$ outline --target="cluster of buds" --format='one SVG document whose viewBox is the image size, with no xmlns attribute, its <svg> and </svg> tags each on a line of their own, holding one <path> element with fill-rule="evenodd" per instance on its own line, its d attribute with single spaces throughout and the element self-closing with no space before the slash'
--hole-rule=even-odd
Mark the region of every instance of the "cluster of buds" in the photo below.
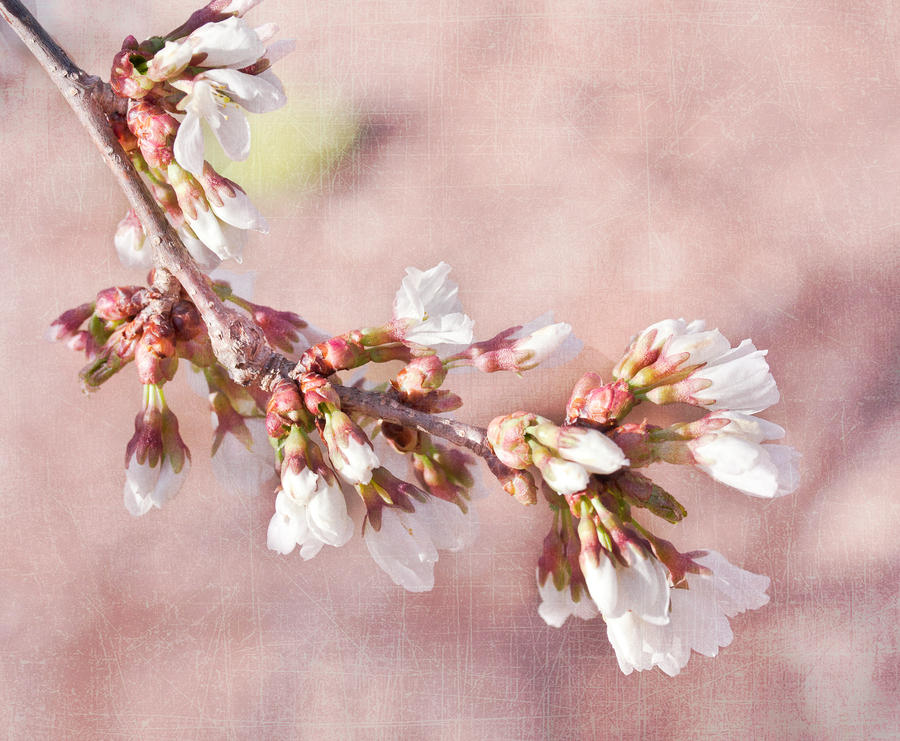
<svg viewBox="0 0 900 741">
<path fill-rule="evenodd" d="M 632 517 L 632 508 L 643 509 L 672 523 L 681 520 L 687 512 L 675 498 L 636 469 L 654 462 L 693 465 L 718 481 L 752 495 L 771 498 L 792 492 L 797 486 L 796 452 L 787 446 L 770 443 L 785 436 L 783 428 L 753 415 L 777 401 L 778 393 L 763 353 L 747 339 L 734 349 L 718 330 L 706 331 L 702 323 L 671 320 L 653 325 L 636 337 L 607 384 L 595 373 L 586 373 L 573 388 L 562 427 L 527 411 L 495 418 L 488 427 L 487 438 L 499 460 L 512 469 L 533 469 L 545 483 L 545 494 L 556 515 L 538 564 L 537 581 L 542 600 L 539 612 L 549 624 L 559 627 L 571 614 L 587 620 L 601 614 L 624 673 L 659 666 L 664 672 L 676 675 L 687 662 L 692 650 L 711 656 L 732 640 L 727 618 L 767 603 L 768 578 L 738 569 L 715 552 L 679 553 L 671 543 L 656 537 Z M 715 410 L 698 420 L 661 427 L 625 419 L 643 400 L 659 404 L 680 402 Z"/>
<path fill-rule="evenodd" d="M 189 365 L 188 379 L 202 379 L 198 391 L 208 398 L 213 428 L 211 458 L 213 471 L 224 489 L 237 494 L 255 494 L 274 473 L 275 456 L 266 432 L 264 414 L 268 396 L 256 389 L 242 387 L 233 382 L 216 361 L 205 325 L 196 307 L 183 292 L 171 293 L 152 287 L 118 286 L 101 290 L 94 301 L 63 312 L 51 325 L 49 337 L 85 354 L 88 364 L 80 371 L 85 390 L 96 389 L 132 362 L 143 390 L 143 408 L 137 419 L 135 437 L 128 447 L 126 466 L 128 483 L 125 492 L 126 507 L 133 514 L 140 515 L 172 498 L 185 479 L 191 456 L 178 435 L 177 418 L 165 403 L 162 388 L 175 377 L 181 360 Z M 272 343 L 294 342 L 305 348 L 304 338 L 297 330 L 307 324 L 295 314 L 255 304 L 235 294 L 227 282 L 217 280 L 212 287 L 239 305 L 253 306 L 252 317 L 258 321 Z"/>
<path fill-rule="evenodd" d="M 201 266 L 209 269 L 225 258 L 240 259 L 248 230 L 267 231 L 267 224 L 240 186 L 215 171 L 204 156 L 204 126 L 215 135 L 225 155 L 234 161 L 248 158 L 251 132 L 243 110 L 261 114 L 281 107 L 286 101 L 281 84 L 270 69 L 272 62 L 289 51 L 289 43 L 269 43 L 277 29 L 270 24 L 252 29 L 241 16 L 257 2 L 212 0 L 185 24 L 164 37 L 154 36 L 140 43 L 130 35 L 114 58 L 110 81 L 114 93 L 129 100 L 125 117 L 113 116 L 113 131 L 137 170 L 143 174 L 154 197 L 193 257 Z M 125 265 L 148 268 L 152 263 L 152 252 L 146 247 L 142 227 L 131 210 L 119 224 L 114 241 L 121 260 Z"/>
</svg>

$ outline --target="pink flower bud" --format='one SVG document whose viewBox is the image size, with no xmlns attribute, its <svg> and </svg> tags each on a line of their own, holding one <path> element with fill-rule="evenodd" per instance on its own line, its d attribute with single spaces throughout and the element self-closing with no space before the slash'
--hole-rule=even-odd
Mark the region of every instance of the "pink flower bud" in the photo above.
<svg viewBox="0 0 900 741">
<path fill-rule="evenodd" d="M 127 115 L 127 125 L 137 138 L 140 151 L 150 167 L 157 168 L 166 168 L 174 159 L 173 149 L 174 141 L 179 126 L 178 121 L 159 106 L 144 100 L 132 100 L 129 104 Z"/>
<path fill-rule="evenodd" d="M 139 286 L 118 286 L 105 289 L 97 293 L 95 312 L 101 318 L 108 321 L 119 321 L 132 318 L 139 313 L 144 304 L 145 298 L 144 290 Z"/>
<path fill-rule="evenodd" d="M 304 406 L 300 390 L 296 382 L 285 379 L 278 382 L 266 406 L 266 426 L 269 436 L 277 439 L 288 433 L 292 425 L 300 423 L 308 427 L 309 418 Z"/>
<path fill-rule="evenodd" d="M 83 323 L 90 318 L 94 310 L 94 305 L 90 303 L 85 303 L 77 307 L 65 311 L 51 323 L 47 337 L 52 341 L 58 341 L 71 338 Z"/>
<path fill-rule="evenodd" d="M 572 424 L 579 420 L 598 427 L 611 426 L 628 415 L 635 403 L 635 398 L 625 381 L 619 380 L 613 383 L 604 385 L 596 373 L 586 373 L 574 388 L 566 409 L 566 423 Z"/>
<path fill-rule="evenodd" d="M 522 411 L 518 411 L 511 414 L 500 416 L 492 420 L 487 429 L 487 439 L 497 457 L 507 466 L 516 469 L 523 469 L 528 467 L 532 462 L 531 450 L 525 437 L 525 429 L 535 424 L 538 418 L 534 414 Z"/>
<path fill-rule="evenodd" d="M 323 414 L 322 405 L 331 408 L 340 409 L 340 399 L 330 382 L 323 376 L 316 373 L 306 372 L 299 378 L 299 385 L 305 406 L 310 413 L 317 417 Z"/>
</svg>

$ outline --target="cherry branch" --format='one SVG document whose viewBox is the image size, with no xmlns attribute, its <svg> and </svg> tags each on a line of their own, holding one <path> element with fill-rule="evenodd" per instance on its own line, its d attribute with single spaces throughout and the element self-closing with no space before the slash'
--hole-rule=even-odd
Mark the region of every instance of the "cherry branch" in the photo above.
<svg viewBox="0 0 900 741">
<path fill-rule="evenodd" d="M 175 294 L 180 284 L 197 308 L 207 328 L 216 359 L 234 381 L 244 386 L 256 386 L 267 392 L 282 378 L 289 378 L 296 364 L 271 349 L 260 327 L 242 314 L 226 307 L 216 294 L 161 211 L 111 129 L 108 113 L 124 111 L 125 101 L 113 94 L 108 84 L 77 66 L 19 0 L 0 0 L 0 14 L 29 49 L 57 87 L 91 137 L 124 193 L 154 251 L 155 286 L 162 294 Z M 492 466 L 502 466 L 492 454 L 483 428 L 440 417 L 408 407 L 388 395 L 342 386 L 334 386 L 346 410 L 420 430 L 470 450 L 489 461 Z"/>
</svg>

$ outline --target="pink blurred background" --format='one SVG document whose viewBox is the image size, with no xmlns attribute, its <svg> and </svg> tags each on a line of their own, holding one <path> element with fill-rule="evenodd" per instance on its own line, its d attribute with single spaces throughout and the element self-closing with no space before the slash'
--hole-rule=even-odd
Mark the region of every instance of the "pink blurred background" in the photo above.
<svg viewBox="0 0 900 741">
<path fill-rule="evenodd" d="M 588 368 L 606 375 L 631 334 L 661 317 L 702 317 L 736 341 L 747 336 L 766 348 L 784 400 L 765 416 L 789 429 L 788 441 L 804 454 L 799 492 L 774 502 L 751 499 L 691 472 L 662 468 L 654 473 L 691 513 L 685 523 L 661 531 L 683 549 L 716 548 L 738 565 L 773 577 L 768 607 L 732 621 L 736 640 L 714 660 L 695 655 L 680 676 L 620 673 L 600 621 L 547 628 L 536 614 L 535 564 L 549 520 L 546 510 L 522 508 L 497 489 L 478 505 L 481 535 L 468 552 L 441 555 L 433 593 L 406 594 L 375 566 L 359 537 L 308 562 L 268 552 L 264 539 L 273 497 L 238 500 L 220 494 L 208 462 L 209 427 L 205 404 L 178 381 L 169 397 L 195 458 L 188 485 L 168 507 L 134 520 L 121 505 L 123 451 L 141 398 L 132 373 L 124 372 L 91 398 L 79 391 L 79 358 L 42 338 L 51 319 L 106 286 L 140 281 L 116 260 L 111 236 L 126 204 L 65 102 L 13 37 L 0 37 L 0 245 L 3 253 L 2 466 L 0 725 L 15 739 L 185 739 L 888 738 L 898 733 L 900 565 L 896 355 L 900 161 L 897 9 L 892 2 L 419 2 L 268 2 L 250 19 L 277 22 L 298 47 L 278 68 L 296 107 L 254 130 L 263 159 L 247 166 L 248 187 L 273 224 L 270 236 L 254 238 L 238 271 L 256 273 L 255 297 L 338 332 L 386 318 L 404 266 L 450 262 L 479 337 L 550 310 L 573 325 L 587 349 L 568 366 L 515 377 L 463 375 L 450 383 L 468 402 L 458 416 L 477 424 L 521 406 L 559 416 L 572 383 Z M 38 2 L 38 17 L 84 68 L 104 76 L 123 36 L 166 33 L 194 8 L 178 3 Z M 360 140 L 332 170 L 328 146 L 345 147 L 349 131 Z"/>
</svg>

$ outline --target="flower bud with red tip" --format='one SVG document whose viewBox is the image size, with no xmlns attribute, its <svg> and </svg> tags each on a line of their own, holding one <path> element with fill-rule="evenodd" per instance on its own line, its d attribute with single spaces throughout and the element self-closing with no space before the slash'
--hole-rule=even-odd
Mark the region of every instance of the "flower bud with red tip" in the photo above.
<svg viewBox="0 0 900 741">
<path fill-rule="evenodd" d="M 94 305 L 91 303 L 84 303 L 84 304 L 64 312 L 52 322 L 48 331 L 48 338 L 52 341 L 57 341 L 69 339 L 76 333 L 83 323 L 89 319 L 94 311 Z"/>
<path fill-rule="evenodd" d="M 603 384 L 598 374 L 591 372 L 585 374 L 575 386 L 566 408 L 566 424 L 584 423 L 601 428 L 612 426 L 620 420 L 626 417 L 635 404 L 635 398 L 625 381 L 619 380 L 610 384 Z"/>
<path fill-rule="evenodd" d="M 174 161 L 173 144 L 179 125 L 178 121 L 159 106 L 145 100 L 133 101 L 129 103 L 127 115 L 127 125 L 137 138 L 140 150 L 148 165 L 154 168 L 164 168 Z"/>
<path fill-rule="evenodd" d="M 525 429 L 537 423 L 537 415 L 522 411 L 518 411 L 511 414 L 499 416 L 492 420 L 487 429 L 487 439 L 498 459 L 505 465 L 515 469 L 523 469 L 532 464 L 532 458 L 531 449 L 525 437 Z"/>
<path fill-rule="evenodd" d="M 335 390 L 329 381 L 323 376 L 316 373 L 305 373 L 300 377 L 299 386 L 305 406 L 310 413 L 317 417 L 322 414 L 321 408 L 322 404 L 329 408 L 340 409 L 340 400 Z"/>
<path fill-rule="evenodd" d="M 97 294 L 94 312 L 101 318 L 108 321 L 119 321 L 132 318 L 139 313 L 144 304 L 145 295 L 141 286 L 117 286 L 104 289 Z"/>
</svg>

